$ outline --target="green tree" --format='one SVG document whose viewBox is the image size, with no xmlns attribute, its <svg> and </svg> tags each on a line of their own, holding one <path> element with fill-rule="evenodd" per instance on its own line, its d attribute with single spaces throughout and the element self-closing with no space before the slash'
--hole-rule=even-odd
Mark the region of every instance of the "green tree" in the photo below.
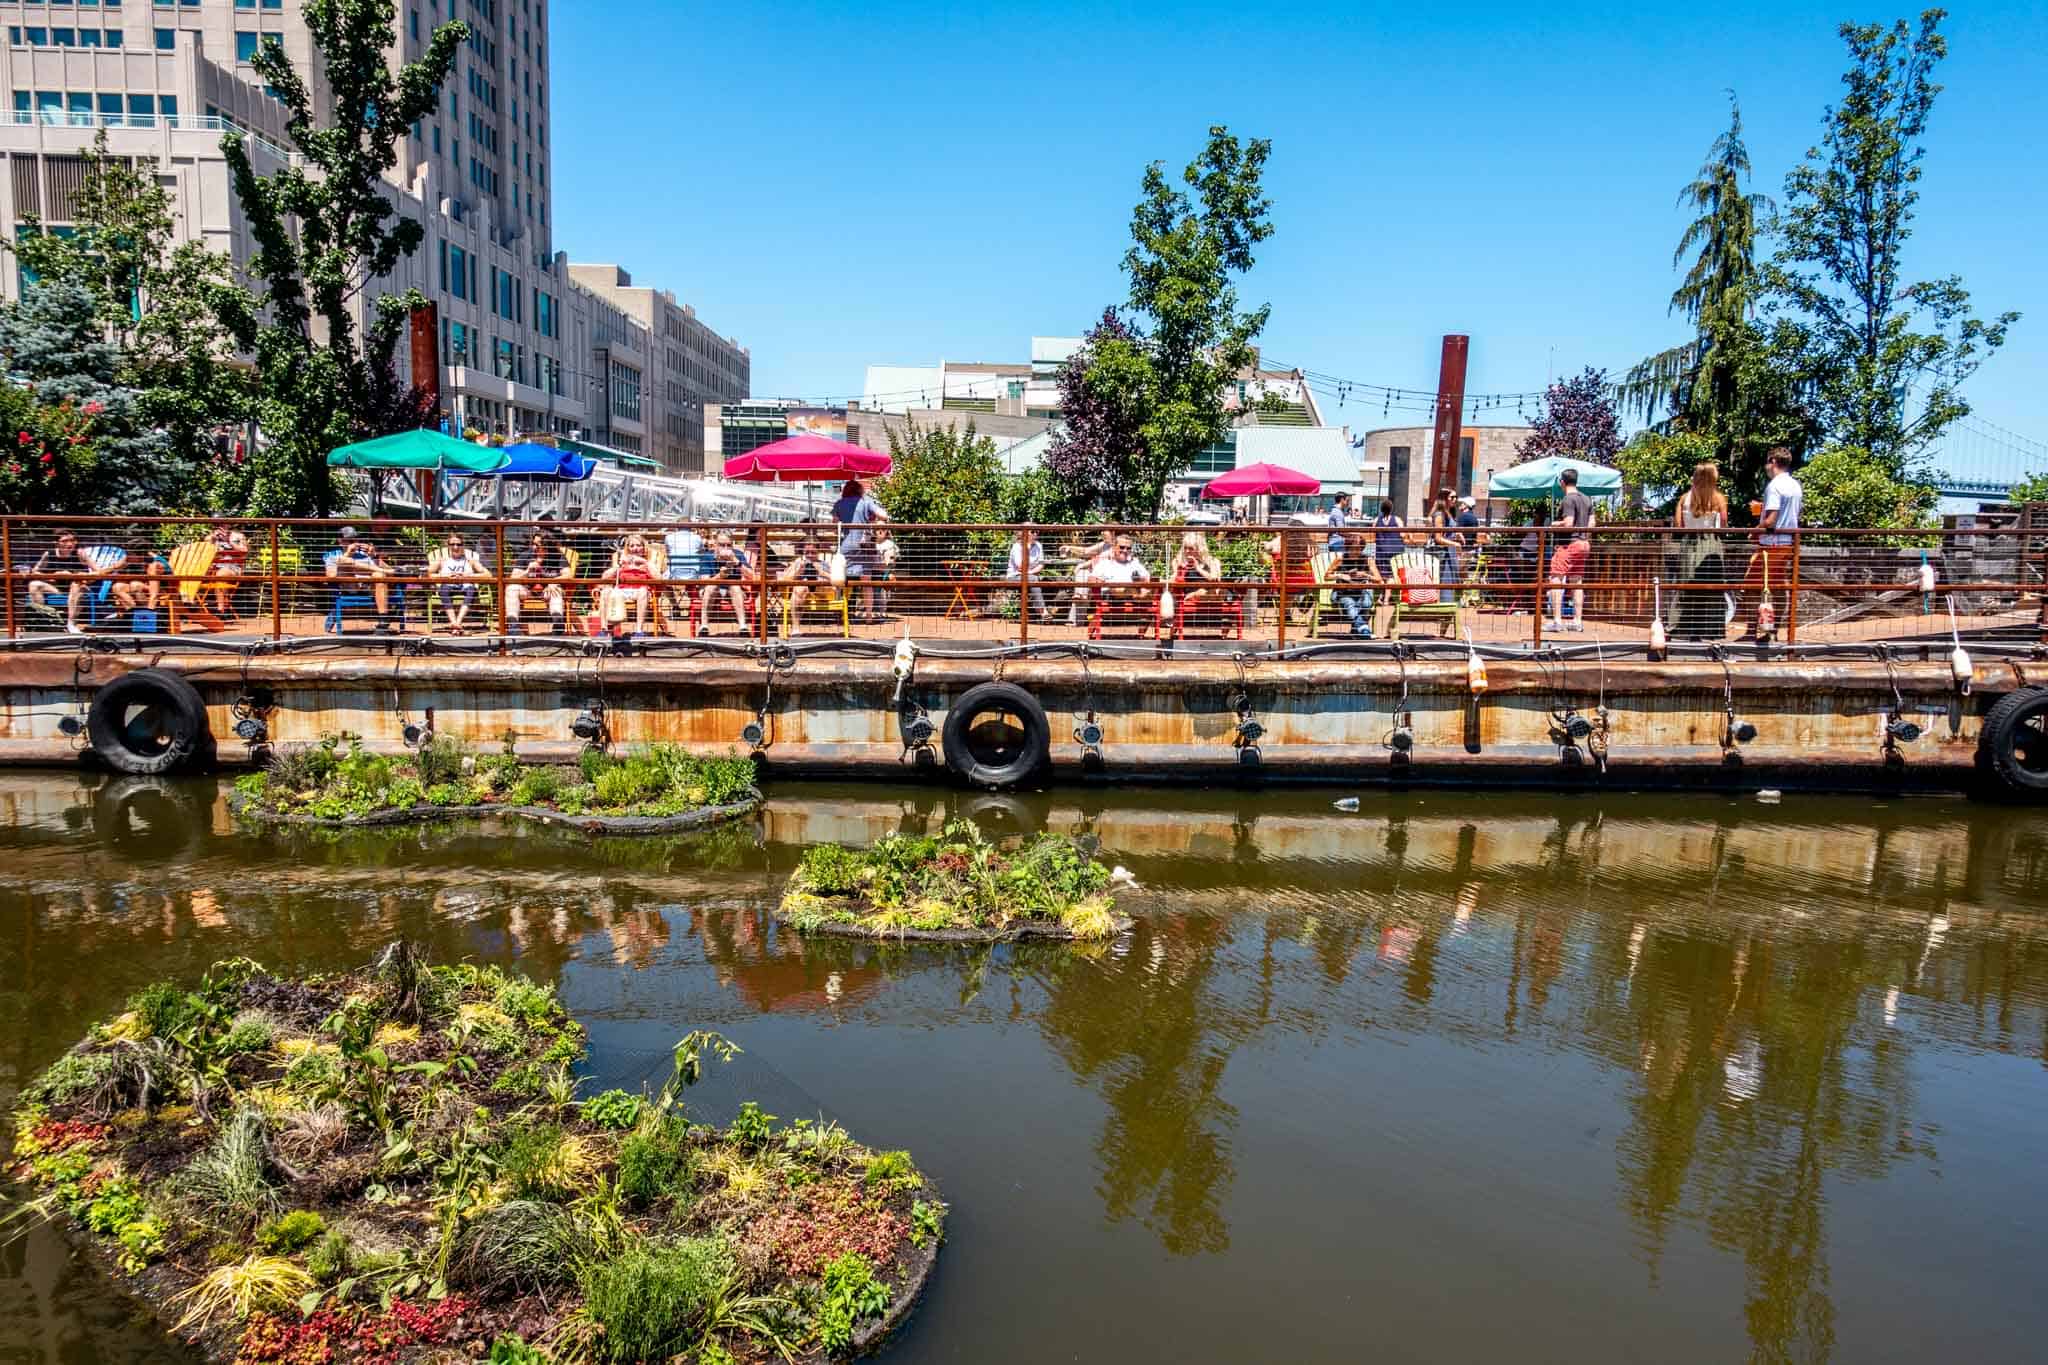
<svg viewBox="0 0 2048 1365">
<path fill-rule="evenodd" d="M 1925 150 L 1921 143 L 1940 86 L 1931 77 L 1948 48 L 1938 27 L 1946 11 L 1928 9 L 1913 29 L 1903 19 L 1890 26 L 1845 24 L 1839 29 L 1851 57 L 1842 101 L 1826 110 L 1822 140 L 1787 177 L 1781 248 L 1762 274 L 1773 306 L 1784 319 L 1780 349 L 1796 359 L 1819 420 L 1834 445 L 1864 451 L 1891 480 L 1905 480 L 1917 459 L 1948 425 L 1971 411 L 1958 386 L 2001 344 L 2018 313 L 2006 312 L 1988 321 L 1975 317 L 1959 275 L 1909 281 L 1904 272 L 1903 252 L 1911 233 Z"/>
<path fill-rule="evenodd" d="M 1753 172 L 1737 105 L 1731 92 L 1730 126 L 1712 144 L 1706 161 L 1678 199 L 1695 213 L 1673 254 L 1673 266 L 1686 272 L 1669 306 L 1693 326 L 1693 338 L 1636 364 L 1617 387 L 1622 404 L 1666 434 L 1690 431 L 1704 437 L 1732 495 L 1743 496 L 1761 486 L 1763 459 L 1772 446 L 1804 447 L 1812 426 L 1800 401 L 1796 373 L 1775 353 L 1769 333 L 1753 317 L 1761 286 L 1756 243 L 1775 207 L 1768 197 L 1744 189 Z"/>
<path fill-rule="evenodd" d="M 990 523 L 999 520 L 1004 498 L 1004 476 L 993 439 L 979 434 L 972 418 L 961 427 L 945 426 L 922 427 L 911 419 L 903 432 L 889 431 L 892 472 L 874 483 L 873 494 L 894 521 L 902 523 Z"/>
<path fill-rule="evenodd" d="M 1623 476 L 1627 515 L 1665 517 L 1671 515 L 1678 498 L 1689 488 L 1693 472 L 1698 464 L 1716 459 L 1715 447 L 1705 435 L 1691 430 L 1668 432 L 1649 428 L 1635 434 L 1614 456 L 1613 463 Z"/>
<path fill-rule="evenodd" d="M 63 316 L 59 331 L 72 337 L 63 349 L 75 352 L 89 335 L 111 348 L 86 366 L 98 382 L 132 390 L 132 398 L 78 393 L 79 401 L 104 401 L 108 410 L 97 422 L 106 458 L 94 510 L 153 512 L 187 510 L 199 503 L 201 472 L 214 457 L 213 432 L 247 419 L 250 378 L 216 312 L 220 296 L 244 298 L 227 257 L 196 242 L 178 242 L 170 195 L 156 177 L 156 163 L 110 156 L 104 130 L 86 154 L 80 185 L 71 195 L 71 229 L 53 233 L 31 214 L 12 249 L 30 282 L 23 306 L 40 309 L 45 327 Z M 31 303 L 38 290 L 59 284 L 83 292 L 83 312 L 76 298 Z"/>
<path fill-rule="evenodd" d="M 2037 502 L 2048 502 L 2048 470 L 2030 474 L 2028 478 L 2013 486 L 2009 494 L 2009 501 L 2016 504 L 2023 504 Z"/>
<path fill-rule="evenodd" d="M 1811 458 L 1798 472 L 1803 491 L 1802 524 L 1818 527 L 1885 527 L 1916 528 L 1926 525 L 1939 497 L 1936 486 L 1893 478 L 1868 451 L 1846 446 L 1832 446 Z"/>
<path fill-rule="evenodd" d="M 1124 257 L 1130 326 L 1108 314 L 1063 378 L 1064 409 L 1078 430 L 1058 443 L 1047 459 L 1057 473 L 1085 471 L 1085 490 L 1114 519 L 1158 516 L 1168 482 L 1229 427 L 1224 389 L 1257 360 L 1252 342 L 1264 327 L 1270 308 L 1240 312 L 1234 281 L 1254 265 L 1253 248 L 1273 234 L 1261 180 L 1271 144 L 1265 140 L 1242 141 L 1213 125 L 1203 152 L 1183 170 L 1177 187 L 1157 161 L 1146 168 L 1131 223 L 1132 245 Z"/>
<path fill-rule="evenodd" d="M 256 174 L 242 137 L 231 132 L 221 142 L 257 251 L 250 268 L 262 283 L 261 311 L 225 300 L 221 318 L 258 365 L 257 413 L 267 440 L 237 469 L 224 493 L 257 514 L 327 514 L 336 509 L 342 492 L 324 462 L 331 448 L 392 430 L 404 418 L 393 360 L 409 314 L 427 302 L 418 292 L 370 297 L 376 279 L 388 276 L 424 239 L 421 223 L 397 214 L 384 175 L 395 167 L 397 143 L 415 122 L 433 112 L 468 28 L 453 20 L 436 28 L 422 58 L 398 66 L 390 57 L 396 16 L 392 0 L 306 0 L 302 14 L 317 52 L 332 113 L 330 125 L 318 125 L 310 87 L 276 43 L 259 46 L 253 65 L 290 112 L 286 130 L 300 157 L 267 177 Z"/>
</svg>

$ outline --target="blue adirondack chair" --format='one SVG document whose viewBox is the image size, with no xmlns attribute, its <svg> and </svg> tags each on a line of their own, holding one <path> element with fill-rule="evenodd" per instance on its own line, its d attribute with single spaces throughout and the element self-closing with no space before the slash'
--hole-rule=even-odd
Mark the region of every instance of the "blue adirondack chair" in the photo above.
<svg viewBox="0 0 2048 1365">
<path fill-rule="evenodd" d="M 337 588 L 334 593 L 333 604 L 324 623 L 324 629 L 331 634 L 343 634 L 344 612 L 351 610 L 375 611 L 375 597 L 367 591 L 353 592 Z M 406 589 L 403 584 L 389 584 L 390 599 L 399 623 L 404 623 Z M 333 550 L 323 556 L 323 570 L 331 570 L 341 555 L 341 550 Z"/>
</svg>

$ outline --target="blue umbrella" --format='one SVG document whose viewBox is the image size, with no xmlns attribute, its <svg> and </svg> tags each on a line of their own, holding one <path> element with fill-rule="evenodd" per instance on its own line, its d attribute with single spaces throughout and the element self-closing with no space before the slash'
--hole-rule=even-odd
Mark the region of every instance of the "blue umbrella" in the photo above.
<svg viewBox="0 0 2048 1365">
<path fill-rule="evenodd" d="M 536 442 L 522 442 L 504 447 L 501 452 L 506 457 L 505 464 L 488 472 L 489 476 L 503 478 L 549 479 L 564 481 L 580 481 L 588 478 L 596 465 L 596 460 Z"/>
</svg>

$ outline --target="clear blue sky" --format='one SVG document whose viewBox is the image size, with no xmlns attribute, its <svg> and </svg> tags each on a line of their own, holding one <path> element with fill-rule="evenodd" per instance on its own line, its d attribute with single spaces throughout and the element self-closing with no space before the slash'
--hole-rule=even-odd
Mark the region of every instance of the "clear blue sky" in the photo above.
<svg viewBox="0 0 2048 1365">
<path fill-rule="evenodd" d="M 1267 180 L 1277 229 L 1241 294 L 1274 307 L 1263 345 L 1268 359 L 1378 383 L 1433 388 L 1439 335 L 1472 335 L 1471 390 L 1539 389 L 1548 368 L 1621 367 L 1681 336 L 1666 310 L 1681 214 L 1674 199 L 1725 124 L 1727 87 L 1739 93 L 1760 189 L 1776 192 L 1841 87 L 1840 20 L 1888 20 L 1914 11 L 1834 3 L 1605 6 L 1076 6 L 556 4 L 553 8 L 556 243 L 577 259 L 618 263 L 695 306 L 708 324 L 751 347 L 755 393 L 814 397 L 858 392 L 866 364 L 1024 359 L 1031 334 L 1078 334 L 1124 292 L 1118 264 L 1144 163 L 1185 164 L 1213 122 L 1274 142 Z M 2048 178 L 2040 159 L 2048 122 L 2048 6 L 2004 0 L 1953 12 L 1911 265 L 1926 275 L 1961 273 L 1983 311 L 2023 310 L 2012 340 L 1967 387 L 1980 417 L 2048 440 Z M 1369 428 L 1384 422 L 1354 401 L 1331 419 Z"/>
</svg>

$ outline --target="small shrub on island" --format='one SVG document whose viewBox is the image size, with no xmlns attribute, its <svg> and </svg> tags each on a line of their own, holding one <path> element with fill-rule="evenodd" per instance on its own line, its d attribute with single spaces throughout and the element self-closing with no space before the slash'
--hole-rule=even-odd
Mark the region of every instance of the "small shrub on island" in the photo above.
<svg viewBox="0 0 2048 1365">
<path fill-rule="evenodd" d="M 553 812 L 565 815 L 671 820 L 699 812 L 737 812 L 759 801 L 753 758 L 735 755 L 700 757 L 673 745 L 651 745 L 616 757 L 586 750 L 578 771 L 523 763 L 508 752 L 474 758 L 458 740 L 438 735 L 407 756 L 372 755 L 357 738 L 328 737 L 313 746 L 283 746 L 264 770 L 240 778 L 234 787 L 239 807 L 258 817 L 345 822 L 381 818 L 417 811 L 423 819 L 447 809 L 475 812 L 497 808 L 512 812 Z"/>
<path fill-rule="evenodd" d="M 738 1050 L 714 1033 L 693 1033 L 677 1045 L 670 1081 L 653 1097 L 613 1089 L 576 1101 L 583 1036 L 549 988 L 488 966 L 429 966 L 415 948 L 399 945 L 359 973 L 284 982 L 245 960 L 217 965 L 198 989 L 153 985 L 22 1089 L 10 1174 L 39 1189 L 31 1211 L 70 1219 L 139 1297 L 212 1360 L 308 1365 L 385 1365 L 468 1356 L 511 1365 L 574 1361 L 823 1359 L 861 1348 L 905 1314 L 935 1259 L 944 1209 L 905 1152 L 871 1150 L 825 1121 L 787 1125 L 748 1102 L 723 1132 L 689 1121 L 682 1099 L 709 1056 L 729 1060 Z"/>
<path fill-rule="evenodd" d="M 1009 851 L 984 838 L 970 821 L 948 823 L 937 837 L 889 835 L 865 851 L 823 844 L 807 849 L 782 898 L 779 915 L 800 932 L 997 939 L 1028 936 L 1090 940 L 1113 938 L 1127 923 L 1115 914 L 1109 870 L 1091 859 L 1070 836 L 1047 834 L 1028 839 Z"/>
</svg>

